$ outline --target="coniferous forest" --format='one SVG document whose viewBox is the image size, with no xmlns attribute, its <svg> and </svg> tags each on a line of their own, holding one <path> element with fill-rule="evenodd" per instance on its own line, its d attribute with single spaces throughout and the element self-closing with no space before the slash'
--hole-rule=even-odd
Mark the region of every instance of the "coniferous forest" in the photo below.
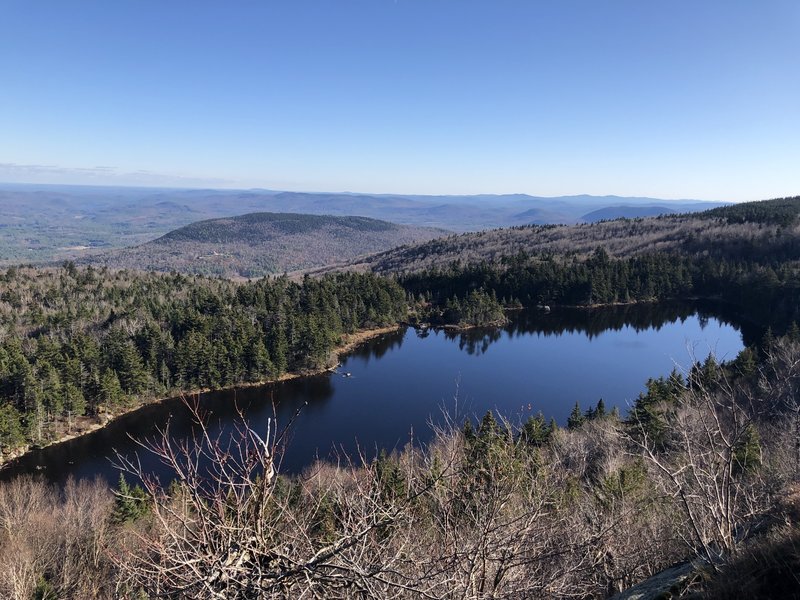
<svg viewBox="0 0 800 600">
<path fill-rule="evenodd" d="M 2 274 L 2 342 L 0 346 L 0 446 L 5 454 L 26 443 L 42 444 L 70 430 L 75 419 L 113 414 L 137 404 L 178 392 L 273 380 L 288 372 L 316 371 L 335 362 L 334 350 L 344 334 L 398 322 L 406 315 L 405 293 L 396 282 L 371 275 L 344 274 L 293 282 L 284 277 L 237 285 L 226 280 L 179 275 L 165 275 L 76 267 L 70 263 L 59 269 L 10 268 Z"/>
<path fill-rule="evenodd" d="M 10 268 L 4 272 L 0 307 L 4 334 L 0 350 L 0 446 L 5 454 L 27 443 L 41 444 L 69 432 L 75 419 L 112 414 L 141 402 L 184 391 L 211 389 L 276 379 L 288 372 L 309 372 L 332 365 L 343 334 L 396 323 L 409 317 L 434 322 L 469 326 L 502 323 L 502 306 L 590 305 L 702 297 L 722 300 L 744 310 L 750 317 L 784 330 L 799 317 L 800 280 L 791 265 L 774 268 L 756 263 L 657 255 L 613 259 L 600 247 L 585 261 L 537 260 L 521 254 L 501 261 L 387 278 L 369 274 L 344 273 L 294 282 L 285 277 L 246 283 L 177 274 L 170 275 L 76 267 L 70 262 L 57 269 Z"/>
<path fill-rule="evenodd" d="M 683 561 L 678 587 L 714 598 L 734 597 L 744 588 L 750 597 L 793 597 L 798 590 L 785 580 L 797 567 L 800 407 L 800 334 L 796 325 L 800 285 L 793 260 L 652 252 L 618 258 L 599 246 L 586 256 L 517 252 L 491 260 L 389 275 L 342 273 L 293 280 L 286 276 L 242 283 L 196 276 L 106 270 L 66 263 L 57 268 L 11 267 L 0 274 L 0 443 L 4 459 L 28 445 L 41 445 L 149 401 L 180 392 L 274 380 L 287 373 L 310 373 L 331 366 L 346 335 L 410 320 L 467 327 L 502 323 L 504 310 L 521 306 L 582 306 L 704 298 L 724 302 L 767 330 L 763 340 L 725 364 L 708 356 L 687 372 L 650 380 L 628 414 L 607 410 L 602 400 L 585 411 L 577 403 L 565 424 L 540 413 L 519 424 L 489 412 L 480 419 L 437 426 L 431 443 L 338 464 L 318 462 L 296 477 L 275 472 L 280 450 L 273 432 L 255 432 L 242 422 L 239 437 L 226 445 L 203 434 L 188 444 L 165 435 L 144 447 L 180 476 L 170 484 L 148 476 L 135 462 L 120 461 L 121 477 L 114 491 L 101 482 L 69 482 L 63 489 L 23 476 L 0 485 L 0 556 L 16 559 L 0 561 L 0 593 L 13 598 L 254 598 L 259 597 L 462 598 L 522 597 L 605 598 Z M 734 214 L 749 219 L 747 206 Z"/>
</svg>

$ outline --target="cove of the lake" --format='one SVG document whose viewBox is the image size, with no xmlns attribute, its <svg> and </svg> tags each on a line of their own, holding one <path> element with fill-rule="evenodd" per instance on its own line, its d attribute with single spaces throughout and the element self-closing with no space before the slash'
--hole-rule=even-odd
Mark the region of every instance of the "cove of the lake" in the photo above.
<svg viewBox="0 0 800 600">
<path fill-rule="evenodd" d="M 264 431 L 269 417 L 276 416 L 279 426 L 286 425 L 292 415 L 300 411 L 291 428 L 280 469 L 295 474 L 319 457 L 354 456 L 358 450 L 373 458 L 379 448 L 402 448 L 410 439 L 423 444 L 431 435 L 430 422 L 441 423 L 445 414 L 459 424 L 467 418 L 477 419 L 490 409 L 518 424 L 539 411 L 563 424 L 576 401 L 586 410 L 602 398 L 607 408 L 618 407 L 623 416 L 651 377 L 666 376 L 675 368 L 686 370 L 693 358 L 704 359 L 711 351 L 718 360 L 732 360 L 744 346 L 757 340 L 761 332 L 715 305 L 668 303 L 592 309 L 556 309 L 548 313 L 530 310 L 513 313 L 507 327 L 456 331 L 403 329 L 368 341 L 344 358 L 338 371 L 252 388 L 204 394 L 199 400 L 212 435 L 235 435 L 238 413 L 242 413 L 255 430 Z M 192 421 L 181 399 L 171 399 L 123 416 L 105 428 L 79 438 L 31 452 L 6 468 L 3 477 L 24 473 L 39 473 L 59 484 L 71 476 L 78 478 L 100 476 L 113 483 L 119 475 L 112 461 L 114 450 L 129 455 L 137 451 L 145 471 L 169 477 L 157 460 L 137 446 L 133 439 L 144 440 L 169 422 L 171 435 L 183 439 L 192 431 Z"/>
</svg>

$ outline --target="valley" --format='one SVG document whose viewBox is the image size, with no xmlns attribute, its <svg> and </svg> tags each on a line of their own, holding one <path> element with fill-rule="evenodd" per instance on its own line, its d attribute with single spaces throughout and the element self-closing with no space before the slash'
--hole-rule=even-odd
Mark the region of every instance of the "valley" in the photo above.
<svg viewBox="0 0 800 600">
<path fill-rule="evenodd" d="M 83 186 L 0 184 L 0 264 L 43 263 L 82 259 L 110 250 L 138 246 L 157 239 L 176 229 L 201 221 L 265 212 L 350 217 L 354 215 L 416 227 L 442 229 L 459 232 L 537 223 L 576 223 L 589 213 L 601 209 L 606 216 L 624 216 L 626 210 L 681 212 L 702 210 L 723 204 L 718 202 L 668 201 L 644 198 L 600 197 L 585 196 L 546 198 L 523 195 L 417 196 L 283 192 L 262 190 L 212 190 Z M 335 255 L 327 255 L 326 262 L 339 262 Z"/>
</svg>

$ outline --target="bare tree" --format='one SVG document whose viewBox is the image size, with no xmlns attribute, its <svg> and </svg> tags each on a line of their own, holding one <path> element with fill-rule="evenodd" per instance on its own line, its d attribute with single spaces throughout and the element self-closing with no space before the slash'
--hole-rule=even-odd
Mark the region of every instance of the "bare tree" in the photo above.
<svg viewBox="0 0 800 600">
<path fill-rule="evenodd" d="M 596 540 L 609 532 L 587 529 L 570 495 L 569 475 L 550 462 L 546 449 L 529 448 L 507 423 L 469 438 L 453 427 L 439 430 L 426 449 L 409 446 L 397 454 L 370 462 L 361 456 L 355 462 L 317 463 L 298 478 L 287 479 L 276 475 L 275 422 L 269 422 L 264 438 L 243 424 L 233 440 L 211 439 L 195 406 L 195 416 L 201 421 L 196 438 L 181 442 L 171 439 L 167 427 L 148 448 L 176 473 L 178 484 L 168 488 L 146 474 L 134 459 L 118 459 L 127 472 L 142 480 L 153 507 L 150 526 L 133 528 L 129 540 L 115 555 L 121 574 L 120 590 L 142 590 L 154 598 L 181 595 L 204 598 L 292 597 L 299 598 L 461 598 L 466 600 L 538 594 L 553 597 L 583 597 L 598 590 L 596 582 L 585 576 L 595 565 Z"/>
<path fill-rule="evenodd" d="M 111 580 L 110 566 L 105 557 L 105 550 L 109 541 L 107 517 L 112 496 L 103 482 L 77 482 L 69 480 L 61 493 L 53 486 L 40 479 L 19 477 L 0 486 L 0 555 L 9 559 L 0 561 L 0 596 L 4 598 L 27 600 L 43 585 L 58 597 L 87 598 L 107 597 L 108 587 Z"/>
<path fill-rule="evenodd" d="M 765 360 L 761 363 L 758 381 L 758 387 L 771 416 L 781 423 L 788 414 L 791 432 L 793 455 L 793 477 L 795 481 L 800 480 L 800 343 L 784 337 L 776 340 L 767 348 Z"/>
<path fill-rule="evenodd" d="M 614 416 L 588 421 L 576 430 L 559 430 L 550 445 L 552 468 L 568 481 L 580 486 L 580 493 L 575 493 L 571 508 L 572 517 L 571 528 L 581 532 L 587 548 L 587 561 L 581 576 L 582 587 L 594 594 L 614 594 L 657 572 L 685 556 L 685 548 L 674 541 L 672 512 L 655 489 L 639 456 L 632 457 L 626 451 L 625 425 Z"/>
<path fill-rule="evenodd" d="M 678 529 L 678 533 L 695 553 L 715 568 L 734 552 L 738 541 L 747 535 L 747 531 L 765 511 L 769 502 L 768 491 L 757 468 L 761 461 L 754 416 L 756 408 L 754 399 L 746 390 L 731 383 L 721 372 L 716 379 L 707 382 L 695 377 L 675 405 L 662 407 L 669 437 L 665 448 L 655 440 L 645 422 L 635 421 L 635 432 L 629 437 L 644 458 L 661 490 L 674 501 L 683 513 L 685 526 Z"/>
<path fill-rule="evenodd" d="M 4 561 L 0 570 L 0 596 L 21 600 L 32 597 L 39 578 L 49 566 L 49 559 L 55 552 L 54 544 L 56 524 L 53 517 L 57 509 L 57 500 L 53 489 L 39 481 L 29 477 L 19 477 L 5 484 L 0 488 L 0 555 L 16 557 L 14 561 Z"/>
<path fill-rule="evenodd" d="M 276 424 L 270 419 L 263 437 L 242 421 L 236 435 L 228 440 L 212 439 L 196 404 L 190 406 L 198 423 L 198 434 L 190 440 L 173 441 L 167 425 L 155 442 L 142 444 L 175 473 L 177 485 L 167 488 L 157 479 L 145 473 L 137 460 L 118 456 L 119 465 L 142 482 L 152 504 L 152 528 L 135 532 L 132 541 L 115 556 L 122 574 L 122 585 L 128 589 L 142 589 L 154 597 L 182 594 L 197 598 L 243 598 L 275 596 L 312 597 L 343 595 L 389 596 L 375 591 L 379 587 L 403 591 L 409 585 L 400 577 L 394 577 L 393 559 L 375 551 L 374 537 L 402 520 L 404 506 L 384 502 L 374 478 L 367 469 L 348 469 L 349 478 L 334 477 L 322 484 L 324 469 L 319 469 L 297 485 L 276 476 Z M 321 527 L 319 522 L 325 514 L 334 521 L 329 531 Z"/>
</svg>

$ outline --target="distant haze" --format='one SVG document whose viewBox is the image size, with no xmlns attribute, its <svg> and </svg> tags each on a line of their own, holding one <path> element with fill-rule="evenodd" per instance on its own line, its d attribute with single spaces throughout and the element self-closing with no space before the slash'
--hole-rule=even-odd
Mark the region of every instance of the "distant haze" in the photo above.
<svg viewBox="0 0 800 600">
<path fill-rule="evenodd" d="M 225 190 L 4 184 L 0 189 L 0 264 L 23 263 L 82 258 L 116 248 L 131 247 L 146 243 L 181 227 L 204 220 L 258 212 L 291 213 L 345 217 L 367 217 L 397 224 L 459 232 L 533 224 L 565 224 L 676 212 L 691 212 L 716 207 L 719 203 L 688 200 L 668 201 L 662 199 L 582 196 L 547 198 L 523 195 L 429 196 L 391 194 L 375 195 L 340 193 L 304 193 L 261 190 Z"/>
</svg>

